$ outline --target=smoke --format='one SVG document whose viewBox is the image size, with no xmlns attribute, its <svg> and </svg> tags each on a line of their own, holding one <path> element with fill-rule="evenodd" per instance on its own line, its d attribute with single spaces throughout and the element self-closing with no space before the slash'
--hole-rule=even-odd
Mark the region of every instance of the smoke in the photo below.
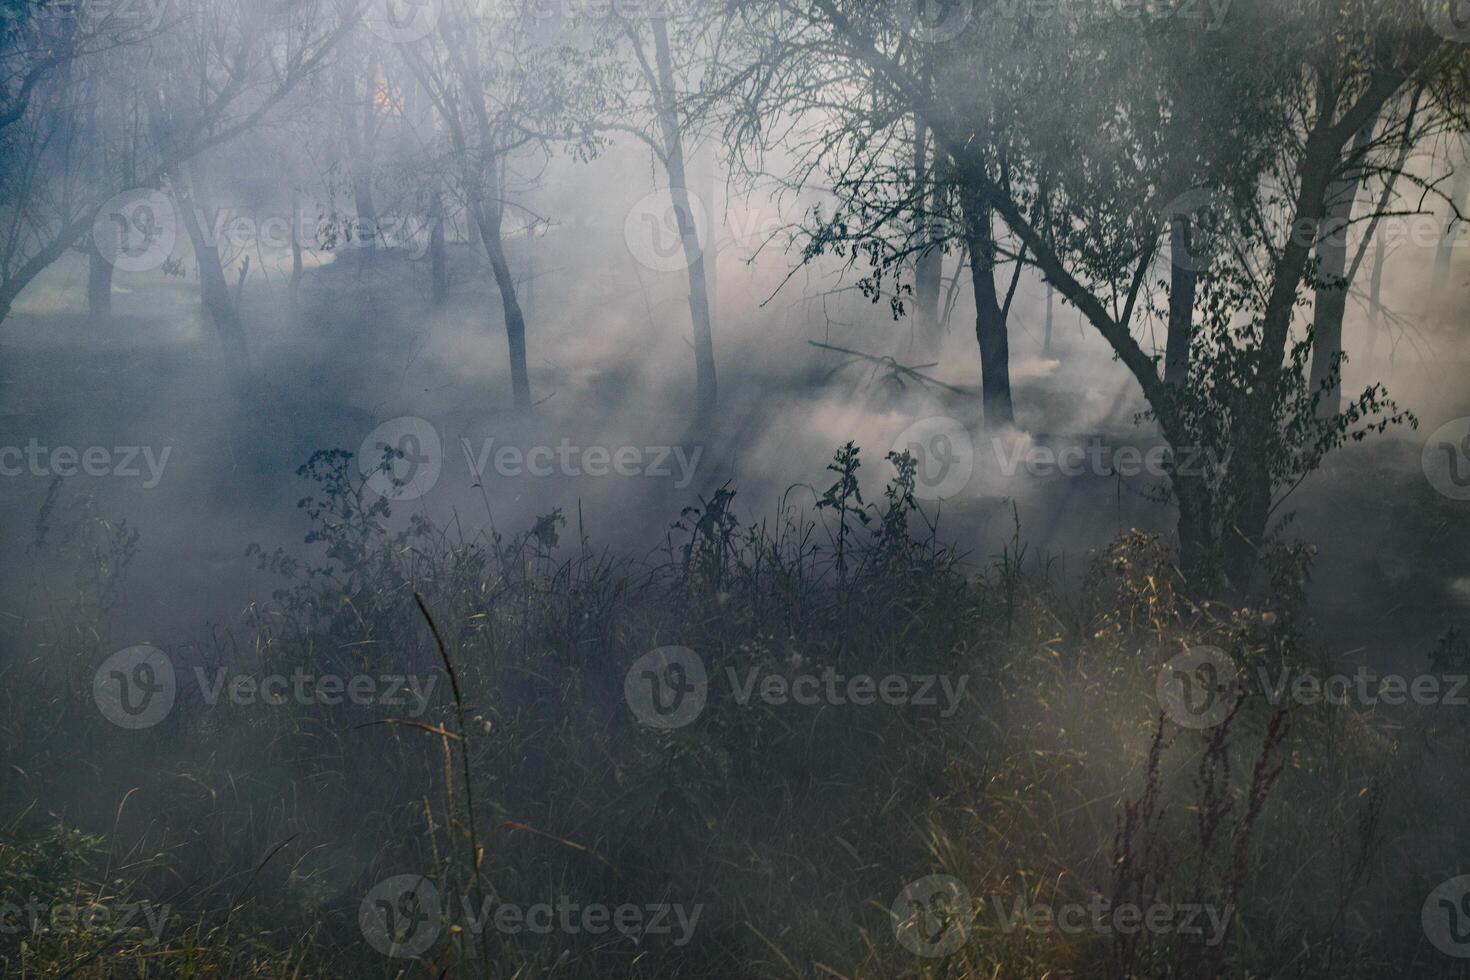
<svg viewBox="0 0 1470 980">
<path fill-rule="evenodd" d="M 706 154 L 699 177 L 707 261 L 715 267 L 715 343 L 720 381 L 720 417 L 704 431 L 690 428 L 694 399 L 688 273 L 668 236 L 666 196 L 645 151 L 620 145 L 590 162 L 551 160 L 508 219 L 506 242 L 526 316 L 535 413 L 512 412 L 499 296 L 471 241 L 450 241 L 451 296 L 433 310 L 422 244 L 310 251 L 295 311 L 288 300 L 289 242 L 234 242 L 231 287 L 246 255 L 254 259 L 239 294 L 252 357 L 251 390 L 235 391 L 231 367 L 198 303 L 196 271 L 185 240 L 177 246 L 182 272 L 117 272 L 111 321 L 95 325 L 85 316 L 86 259 L 68 255 L 27 291 L 6 329 L 1 446 L 142 447 L 170 455 L 156 487 L 115 475 L 63 477 L 65 491 L 95 497 L 97 510 L 139 528 L 141 545 L 115 625 L 125 639 L 160 637 L 207 621 L 227 623 L 276 584 L 244 556 L 247 543 L 298 548 L 307 523 L 296 505 L 306 489 L 294 472 L 317 448 L 360 450 L 379 426 L 420 418 L 436 438 L 438 475 L 426 493 L 395 499 L 395 521 L 415 513 L 474 532 L 516 533 L 557 508 L 594 543 L 643 554 L 658 546 L 680 511 L 728 484 L 744 520 L 768 518 L 782 503 L 809 511 L 833 477 L 824 466 L 846 441 L 862 447 L 864 496 L 875 503 L 892 471 L 884 459 L 914 426 L 952 419 L 962 436 L 971 476 L 924 501 L 947 535 L 982 568 L 1017 532 L 1055 572 L 1076 579 L 1094 550 L 1127 528 L 1172 529 L 1159 473 L 1126 464 L 1160 445 L 1136 384 L 1075 310 L 1056 300 L 1047 350 L 1045 287 L 1029 273 L 1021 278 L 1009 317 L 1016 429 L 987 433 L 978 406 L 979 359 L 966 280 L 962 277 L 947 330 L 934 340 L 853 289 L 861 270 L 830 258 L 802 268 L 790 233 L 808 205 L 723 181 Z M 1382 316 L 1375 326 L 1365 302 L 1349 303 L 1347 390 L 1379 380 L 1429 427 L 1470 412 L 1464 312 L 1426 310 L 1436 250 L 1406 234 L 1393 245 L 1381 279 Z M 1348 451 L 1292 498 L 1304 531 L 1334 551 L 1333 596 L 1351 591 L 1416 546 L 1403 540 L 1394 559 L 1364 549 L 1374 515 L 1344 491 L 1342 466 L 1401 487 L 1415 484 L 1420 432 L 1400 431 Z M 13 540 L 27 541 L 51 477 L 27 473 L 0 480 L 0 521 Z M 221 199 L 262 229 L 291 202 L 254 191 L 250 208 Z M 1442 597 L 1462 604 L 1465 567 L 1446 556 Z M 221 189 L 244 183 L 245 163 L 221 157 L 211 162 Z M 46 591 L 17 567 L 10 595 Z M 1452 283 L 1470 280 L 1470 264 L 1453 249 Z M 961 270 L 947 255 L 944 287 Z M 1064 473 L 1054 461 L 1086 454 Z"/>
</svg>

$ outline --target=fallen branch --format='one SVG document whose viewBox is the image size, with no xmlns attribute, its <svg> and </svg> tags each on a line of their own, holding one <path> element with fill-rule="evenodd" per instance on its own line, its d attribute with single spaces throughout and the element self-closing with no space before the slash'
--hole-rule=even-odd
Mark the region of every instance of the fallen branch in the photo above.
<svg viewBox="0 0 1470 980">
<path fill-rule="evenodd" d="M 966 395 L 972 393 L 963 389 L 938 380 L 922 373 L 919 369 L 932 367 L 936 364 L 926 364 L 912 367 L 901 364 L 892 356 L 876 356 L 834 345 L 813 341 L 807 341 L 811 346 L 844 354 L 888 367 L 894 374 L 911 377 L 923 384 L 932 384 L 957 394 Z"/>
</svg>

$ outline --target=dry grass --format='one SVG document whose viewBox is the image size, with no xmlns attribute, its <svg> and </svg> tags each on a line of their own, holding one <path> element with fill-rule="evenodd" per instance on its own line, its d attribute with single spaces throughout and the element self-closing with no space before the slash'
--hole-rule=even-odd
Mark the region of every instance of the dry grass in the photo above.
<svg viewBox="0 0 1470 980">
<path fill-rule="evenodd" d="M 248 607 L 235 624 L 167 647 L 181 674 L 225 663 L 244 670 L 439 677 L 426 715 L 378 705 L 210 706 L 184 697 L 161 725 L 132 733 L 106 724 L 91 703 L 91 671 L 121 643 L 105 633 L 107 590 L 127 564 L 114 528 L 81 511 L 66 561 L 95 564 L 64 599 L 50 598 L 7 637 L 0 673 L 0 902 L 151 903 L 171 912 L 157 942 L 146 930 L 0 930 L 0 974 L 15 976 L 933 977 L 1455 976 L 1419 931 L 1419 904 L 1464 853 L 1464 719 L 1443 710 L 1375 719 L 1331 706 L 1280 711 L 1251 696 L 1218 728 L 1194 733 L 1161 718 L 1153 682 L 1161 664 L 1186 647 L 1210 643 L 1244 666 L 1312 663 L 1293 560 L 1280 559 L 1270 616 L 1191 601 L 1159 542 L 1131 534 L 1103 557 L 1081 596 L 1060 595 L 1019 542 L 984 567 L 945 548 L 914 506 L 901 459 L 891 492 L 876 506 L 853 497 L 851 448 L 837 455 L 833 488 L 811 515 L 790 508 L 762 523 L 743 523 L 729 490 L 684 515 L 649 559 L 611 557 L 555 513 L 511 539 L 401 521 L 364 490 L 347 453 L 320 453 L 301 470 L 315 489 L 302 505 L 316 527 L 303 553 L 258 556 L 284 580 L 272 602 Z M 500 902 L 701 906 L 694 936 L 446 931 L 418 957 L 391 959 L 372 949 L 359 927 L 359 905 L 380 879 L 420 874 L 445 895 L 487 895 Z M 755 668 L 783 676 L 831 667 L 844 673 L 967 676 L 965 698 L 950 717 L 931 706 L 739 703 L 725 677 Z M 1096 900 L 1218 904 L 1234 910 L 1222 943 L 1209 947 L 1174 933 L 1134 935 L 1005 929 L 996 907 Z M 712 676 L 708 706 L 691 726 L 666 732 L 641 726 L 624 701 L 624 674 L 645 652 L 669 644 L 696 650 Z M 910 880 L 950 874 L 970 891 L 968 941 L 944 958 L 914 957 L 896 939 L 890 906 Z"/>
</svg>

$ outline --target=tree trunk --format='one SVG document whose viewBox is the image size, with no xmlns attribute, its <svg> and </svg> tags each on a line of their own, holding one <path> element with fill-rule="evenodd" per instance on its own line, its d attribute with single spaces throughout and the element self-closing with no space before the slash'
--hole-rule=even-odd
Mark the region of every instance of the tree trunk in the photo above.
<svg viewBox="0 0 1470 980">
<path fill-rule="evenodd" d="M 236 369 L 242 373 L 248 370 L 248 356 L 242 324 L 229 293 L 212 227 L 205 229 L 200 222 L 201 212 L 197 207 L 196 189 L 191 185 L 192 178 L 180 170 L 171 182 L 179 215 L 188 233 L 195 256 L 199 276 L 202 304 L 229 356 L 234 360 Z"/>
<path fill-rule="evenodd" d="M 89 317 L 95 322 L 106 321 L 111 315 L 112 286 L 114 267 L 101 253 L 95 245 L 91 244 L 88 249 L 88 281 L 87 296 Z"/>
<path fill-rule="evenodd" d="M 1053 307 L 1055 290 L 1051 283 L 1046 284 L 1046 297 L 1043 352 L 1049 355 L 1052 351 L 1053 343 Z"/>
<path fill-rule="evenodd" d="M 447 300 L 449 291 L 449 281 L 445 232 L 445 221 L 442 208 L 442 200 L 436 194 L 431 219 L 429 250 L 431 281 L 431 305 L 436 308 L 442 307 Z"/>
<path fill-rule="evenodd" d="M 930 345 L 937 348 L 939 337 L 939 303 L 943 265 L 942 251 L 934 242 L 928 211 L 933 197 L 929 158 L 929 131 L 922 118 L 916 116 L 914 146 L 916 199 L 920 204 L 917 220 L 920 251 L 915 266 L 915 306 L 920 331 Z"/>
<path fill-rule="evenodd" d="M 682 134 L 672 100 L 675 89 L 671 55 L 665 19 L 661 16 L 654 16 L 652 23 L 659 91 L 656 95 L 673 207 L 688 267 L 689 301 L 694 338 L 696 389 L 695 421 L 702 424 L 713 418 L 717 405 L 717 379 L 704 252 L 691 208 L 682 143 Z"/>
<path fill-rule="evenodd" d="M 1375 238 L 1373 264 L 1370 280 L 1369 302 L 1370 308 L 1370 334 L 1364 357 L 1365 364 L 1371 368 L 1383 330 L 1381 293 L 1383 276 L 1387 255 L 1385 237 L 1381 234 Z"/>
<path fill-rule="evenodd" d="M 535 229 L 533 224 L 528 224 L 525 233 L 525 246 L 526 250 L 524 282 L 525 286 L 525 310 L 533 319 L 536 315 L 536 281 L 537 277 L 535 259 Z"/>
<path fill-rule="evenodd" d="M 1348 215 L 1342 205 L 1334 202 L 1329 214 L 1327 235 L 1318 246 L 1320 286 L 1315 290 L 1313 318 L 1314 343 L 1309 382 L 1311 391 L 1321 393 L 1317 408 L 1318 416 L 1325 419 L 1337 415 L 1341 407 L 1341 366 L 1343 346 L 1343 324 L 1349 287 L 1345 279 L 1347 222 Z M 1352 205 L 1348 197 L 1347 208 Z"/>
<path fill-rule="evenodd" d="M 27 285 L 64 254 L 86 233 L 90 233 L 97 211 L 95 207 L 82 213 L 60 228 L 52 238 L 18 268 L 0 278 L 0 325 L 9 317 L 15 301 Z"/>
<path fill-rule="evenodd" d="M 995 244 L 993 234 L 993 217 L 990 207 L 972 196 L 966 202 L 964 213 L 967 241 L 976 307 L 976 335 L 981 357 L 982 402 L 986 428 L 995 429 L 1012 423 L 1014 419 L 1009 372 L 1008 332 L 1005 314 L 1001 306 L 995 283 Z"/>
<path fill-rule="evenodd" d="M 288 291 L 290 307 L 294 315 L 299 311 L 299 294 L 303 271 L 302 226 L 300 189 L 293 185 L 291 199 L 291 236 L 292 268 Z"/>
<path fill-rule="evenodd" d="M 1375 326 L 1379 325 L 1382 315 L 1381 293 L 1384 269 L 1386 263 L 1387 251 L 1384 236 L 1380 235 L 1375 244 L 1374 262 L 1370 282 L 1370 314 L 1372 321 Z"/>
<path fill-rule="evenodd" d="M 714 225 L 717 215 L 722 213 L 719 203 L 717 185 L 717 153 L 713 137 L 703 143 L 698 156 L 700 163 L 700 179 L 706 190 L 702 203 L 711 226 L 708 231 L 713 251 L 706 265 L 706 279 L 711 336 L 719 321 L 719 291 L 718 242 Z"/>
<path fill-rule="evenodd" d="M 1341 409 L 1341 367 L 1343 348 L 1343 323 L 1350 284 L 1347 278 L 1347 240 L 1358 184 L 1356 172 L 1358 159 L 1371 133 L 1365 128 L 1355 138 L 1345 167 L 1349 172 L 1333 182 L 1326 201 L 1326 215 L 1317 245 L 1319 284 L 1315 291 L 1313 318 L 1314 347 L 1310 371 L 1310 391 L 1323 391 L 1317 407 L 1318 416 L 1325 419 L 1335 417 Z"/>
<path fill-rule="evenodd" d="M 375 249 L 378 239 L 378 222 L 370 175 L 360 173 L 353 176 L 354 199 L 357 218 L 359 244 L 370 251 Z"/>
<path fill-rule="evenodd" d="M 1452 268 L 1454 240 L 1456 236 L 1456 211 L 1465 212 L 1470 191 L 1470 161 L 1463 161 L 1455 169 L 1450 192 L 1451 205 L 1447 206 L 1448 211 L 1443 230 L 1437 249 L 1431 294 L 1433 301 L 1442 302 L 1444 290 Z"/>
<path fill-rule="evenodd" d="M 514 403 L 517 409 L 529 410 L 532 406 L 528 372 L 525 319 L 516 294 L 516 285 L 505 256 L 501 234 L 502 210 L 498 202 L 490 208 L 480 201 L 473 205 L 474 217 L 502 302 L 507 337 Z"/>
<path fill-rule="evenodd" d="M 1267 535 L 1274 487 L 1269 461 L 1278 423 L 1274 413 L 1283 372 L 1292 319 L 1313 248 L 1313 238 L 1320 236 L 1335 173 L 1340 169 L 1346 139 L 1338 136 L 1347 117 L 1334 123 L 1331 110 L 1336 101 L 1335 95 L 1309 131 L 1297 167 L 1297 189 L 1291 212 L 1291 230 L 1276 261 L 1261 320 L 1261 341 L 1253 359 L 1255 382 L 1232 433 L 1232 479 L 1238 489 L 1235 512 L 1226 530 L 1223 550 L 1225 571 L 1235 589 L 1244 594 Z M 1355 103 L 1350 114 L 1355 116 L 1353 133 L 1373 119 L 1398 86 L 1398 80 L 1376 78 L 1370 90 Z M 1314 236 L 1301 235 L 1302 228 L 1314 229 Z"/>
<path fill-rule="evenodd" d="M 343 64 L 339 81 L 342 128 L 357 220 L 357 238 L 360 246 L 371 251 L 377 242 L 378 220 L 372 186 L 373 99 L 375 80 L 372 74 L 372 65 L 368 66 L 368 85 L 366 98 L 359 100 L 359 89 L 355 72 L 357 65 Z"/>
<path fill-rule="evenodd" d="M 1193 594 L 1206 595 L 1213 591 L 1218 574 L 1218 560 L 1209 491 L 1192 476 L 1175 472 L 1170 478 L 1179 513 L 1178 528 L 1180 556 L 1180 568 Z"/>
<path fill-rule="evenodd" d="M 1171 276 L 1165 361 L 1165 383 L 1173 385 L 1185 385 L 1188 379 L 1193 331 L 1192 319 L 1196 300 L 1199 271 L 1191 253 L 1191 223 L 1187 217 L 1177 216 L 1173 220 L 1170 234 Z"/>
</svg>

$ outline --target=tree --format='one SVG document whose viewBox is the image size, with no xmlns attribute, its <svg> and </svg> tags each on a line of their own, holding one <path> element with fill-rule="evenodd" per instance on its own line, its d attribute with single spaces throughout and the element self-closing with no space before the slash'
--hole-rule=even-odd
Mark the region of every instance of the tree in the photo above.
<svg viewBox="0 0 1470 980">
<path fill-rule="evenodd" d="M 928 344 L 939 321 L 938 294 L 944 252 L 950 248 L 965 254 L 976 308 L 976 338 L 981 360 L 981 396 L 987 425 L 1001 429 L 1014 421 L 1009 364 L 1008 316 L 1026 256 L 1005 229 L 997 229 L 991 200 L 956 177 L 952 160 L 937 142 L 930 158 L 931 127 L 913 100 L 854 67 L 850 51 L 801 12 L 780 4 L 746 18 L 750 52 L 743 62 L 728 68 L 718 87 L 731 103 L 726 131 L 756 156 L 763 155 L 777 132 L 786 150 L 797 147 L 785 185 L 800 192 L 818 172 L 833 203 L 831 211 L 814 210 L 804 228 L 804 263 L 832 253 L 849 265 L 863 258 L 869 267 L 856 286 L 875 303 L 886 298 L 896 318 L 915 311 Z M 943 58 L 908 44 L 890 10 L 879 10 L 878 25 L 892 42 L 898 69 L 930 91 L 948 85 L 956 69 Z M 1012 89 L 1001 86 L 976 97 L 975 110 L 991 133 L 1004 133 L 1017 106 Z M 996 180 L 1005 180 L 1012 160 L 1002 135 L 987 146 L 986 164 Z M 1008 286 L 1000 278 L 1004 261 L 1016 261 Z M 966 80 L 967 92 L 986 88 Z"/>
<path fill-rule="evenodd" d="M 582 71 L 589 62 L 585 52 L 567 44 L 543 42 L 537 29 L 536 4 L 496 4 L 477 12 L 451 7 L 440 16 L 433 33 L 416 42 L 400 44 L 396 48 L 435 109 L 444 137 L 438 169 L 453 180 L 455 190 L 477 231 L 500 297 L 506 333 L 514 403 L 520 409 L 532 408 L 527 352 L 527 325 L 504 244 L 506 213 L 512 205 L 505 193 L 506 167 L 516 155 L 549 154 L 556 143 L 587 147 L 587 117 L 598 100 L 595 82 Z"/>
<path fill-rule="evenodd" d="M 94 25 L 82 11 L 78 28 L 70 10 L 49 7 L 33 16 L 25 33 L 32 41 L 6 47 L 12 75 L 26 79 L 10 97 L 3 113 L 4 192 L 0 215 L 7 230 L 7 244 L 0 254 L 0 323 L 7 317 L 18 294 L 98 223 L 111 236 L 149 230 L 127 227 L 132 215 L 100 213 L 123 190 L 157 188 L 198 156 L 252 129 L 304 80 L 312 76 L 351 25 L 325 30 L 313 3 L 302 3 L 284 12 L 264 10 L 246 0 L 230 0 L 205 11 L 197 6 L 178 9 L 172 22 L 157 30 L 118 25 L 110 13 Z M 125 101 L 102 104 L 120 124 L 115 131 L 121 142 L 110 146 L 128 166 L 42 172 L 58 120 L 67 117 L 44 110 L 77 92 L 112 93 Z M 166 93 L 184 72 L 196 86 L 181 103 L 168 103 Z M 70 89 L 81 75 L 62 76 L 56 69 L 67 64 L 98 75 L 96 86 Z M 214 33 L 194 33 L 197 45 L 184 51 L 185 25 L 196 30 L 208 22 Z M 159 70 L 163 86 L 139 85 L 138 71 Z M 92 175 L 86 186 L 67 186 L 80 172 Z"/>
<path fill-rule="evenodd" d="M 1067 302 L 1077 307 L 1136 380 L 1164 437 L 1175 449 L 1206 448 L 1232 461 L 1224 474 L 1171 473 L 1170 489 L 1180 512 L 1181 561 L 1203 589 L 1217 571 L 1242 590 L 1267 537 L 1274 508 L 1332 447 L 1403 418 L 1375 385 L 1328 421 L 1315 417 L 1322 390 L 1309 388 L 1310 329 L 1293 336 L 1294 317 L 1326 215 L 1326 202 L 1350 140 L 1405 90 L 1440 77 L 1452 47 L 1397 4 L 1373 1 L 1348 7 L 1304 1 L 1286 10 L 1264 3 L 1237 5 L 1213 45 L 1224 77 L 1212 75 L 1201 107 L 1231 98 L 1247 124 L 1231 135 L 1238 153 L 1216 156 L 1228 167 L 1204 213 L 1224 216 L 1207 275 L 1193 276 L 1195 301 L 1181 291 L 1176 312 L 1203 304 L 1204 323 L 1190 325 L 1189 365 L 1177 358 L 1173 382 L 1135 334 L 1134 318 L 1156 250 L 1150 230 L 1191 173 L 1188 138 L 1156 142 L 1161 127 L 1135 124 L 1124 111 L 1157 100 L 1156 86 L 1123 91 L 1099 78 L 1098 67 L 1118 63 L 1122 52 L 1152 67 L 1178 58 L 1171 24 L 1119 27 L 1088 12 L 1043 18 L 1027 12 L 990 11 L 991 19 L 952 36 L 929 84 L 904 56 L 913 39 L 887 8 L 868 3 L 815 0 L 808 8 L 778 3 L 761 6 L 767 36 L 787 39 L 771 49 L 811 68 L 812 52 L 843 59 L 844 89 L 826 91 L 831 101 L 860 101 L 925 118 L 965 194 L 988 203 Z M 1450 84 L 1432 85 L 1429 103 L 1448 115 L 1462 102 Z M 996 104 L 1028 106 L 995 126 Z M 1194 219 L 1185 251 L 1199 253 Z M 1115 45 L 1113 58 L 1099 57 L 1100 46 Z M 999 157 L 1010 163 L 1006 174 L 996 173 Z"/>
<path fill-rule="evenodd" d="M 645 17 L 613 11 L 612 16 L 631 57 L 633 72 L 616 70 L 609 79 L 623 96 L 598 125 L 602 130 L 632 134 L 652 151 L 666 175 L 672 211 L 688 278 L 696 387 L 694 413 L 695 425 L 706 425 L 717 413 L 718 381 L 714 350 L 711 287 L 714 270 L 713 251 L 706 257 L 706 247 L 712 247 L 712 228 L 704 229 L 707 241 L 701 241 L 695 193 L 691 191 L 685 149 L 698 134 L 700 116 L 705 104 L 694 89 L 698 61 L 716 58 L 720 21 L 707 4 L 693 1 L 674 8 L 661 4 Z"/>
</svg>

